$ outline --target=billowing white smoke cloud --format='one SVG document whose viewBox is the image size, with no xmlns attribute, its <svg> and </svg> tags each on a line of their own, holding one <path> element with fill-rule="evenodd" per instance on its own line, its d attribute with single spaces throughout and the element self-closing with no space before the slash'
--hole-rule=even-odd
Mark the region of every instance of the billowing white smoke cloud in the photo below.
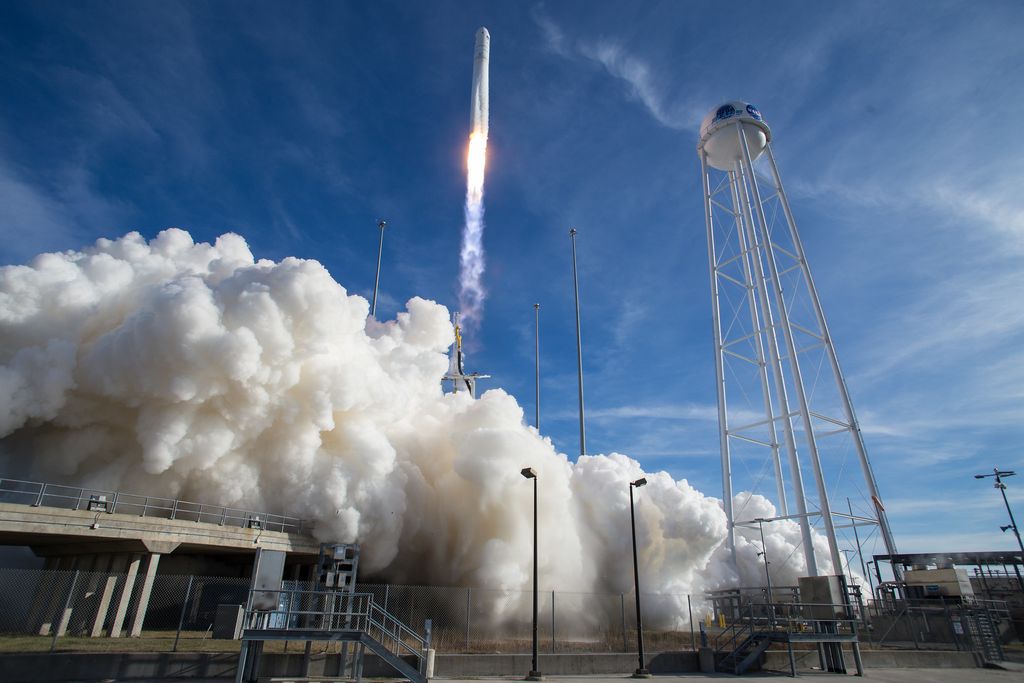
<svg viewBox="0 0 1024 683">
<path fill-rule="evenodd" d="M 286 513 L 314 519 L 320 539 L 362 543 L 361 575 L 400 582 L 524 589 L 530 586 L 532 485 L 518 473 L 526 465 L 539 471 L 541 588 L 551 590 L 629 592 L 632 586 L 627 482 L 644 475 L 638 463 L 623 455 L 581 457 L 575 465 L 523 421 L 523 410 L 510 395 L 496 388 L 475 401 L 465 392 L 443 395 L 440 384 L 454 334 L 445 308 L 416 297 L 390 322 L 367 320 L 367 300 L 347 293 L 317 261 L 255 261 L 243 238 L 229 233 L 211 244 L 196 244 L 184 230 L 166 230 L 148 243 L 137 232 L 78 251 L 40 255 L 29 265 L 0 268 L 0 437 L 9 458 L 30 459 L 33 477 Z M 719 502 L 660 472 L 638 494 L 638 529 L 645 592 L 685 594 L 734 583 L 758 585 L 763 574 L 755 528 L 740 531 L 740 578 L 730 567 L 723 547 L 725 519 Z M 779 522 L 765 529 L 776 582 L 791 583 L 803 567 L 796 524 Z M 746 503 L 752 517 L 775 513 L 763 498 Z M 660 607 L 664 622 L 686 617 L 668 602 Z"/>
</svg>

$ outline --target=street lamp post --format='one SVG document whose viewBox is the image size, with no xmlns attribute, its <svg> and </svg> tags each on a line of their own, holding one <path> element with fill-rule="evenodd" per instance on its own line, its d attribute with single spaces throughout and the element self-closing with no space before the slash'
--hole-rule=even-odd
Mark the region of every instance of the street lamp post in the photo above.
<svg viewBox="0 0 1024 683">
<path fill-rule="evenodd" d="M 634 502 L 633 488 L 638 488 L 647 484 L 646 478 L 641 478 L 629 484 L 632 541 L 635 599 L 636 597 L 636 614 L 638 645 L 638 669 L 633 673 L 633 678 L 650 678 L 651 674 L 645 666 L 644 659 L 642 618 L 641 613 L 641 603 L 638 564 Z"/>
<path fill-rule="evenodd" d="M 521 470 L 522 477 L 533 480 L 534 495 L 533 500 L 533 611 L 532 636 L 532 664 L 531 669 L 525 680 L 536 681 L 545 680 L 539 670 L 538 661 L 538 545 L 537 524 L 538 518 L 537 495 L 537 472 L 532 468 L 528 467 Z"/>
<path fill-rule="evenodd" d="M 989 477 L 994 477 L 995 481 L 994 488 L 1000 490 L 1010 521 L 1009 525 L 999 527 L 1004 532 L 1009 529 L 1012 529 L 1021 552 L 1021 560 L 1024 561 L 1024 543 L 1023 543 L 1005 492 L 1006 486 L 1001 479 L 1017 474 L 1013 471 L 1004 471 L 997 468 L 993 468 L 993 474 L 980 474 L 974 475 L 976 479 L 981 479 Z M 1018 573 L 1018 579 L 1022 591 L 1024 591 L 1024 581 Z"/>
</svg>

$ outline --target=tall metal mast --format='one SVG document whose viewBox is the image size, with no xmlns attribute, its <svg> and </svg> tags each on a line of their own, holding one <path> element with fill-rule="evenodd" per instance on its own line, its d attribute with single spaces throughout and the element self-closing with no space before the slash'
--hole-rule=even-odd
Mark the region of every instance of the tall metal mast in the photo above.
<svg viewBox="0 0 1024 683">
<path fill-rule="evenodd" d="M 535 400 L 535 427 L 539 433 L 540 415 L 540 376 L 539 353 L 539 312 L 540 304 L 536 303 L 533 305 L 535 313 L 535 391 L 536 395 Z"/>
<path fill-rule="evenodd" d="M 577 231 L 574 227 L 569 230 L 572 246 L 573 276 L 576 314 L 576 328 L 578 359 L 578 392 L 579 414 L 580 446 L 580 455 L 586 455 L 584 398 L 581 331 L 581 321 L 576 253 L 576 237 Z"/>
<path fill-rule="evenodd" d="M 377 299 L 380 273 L 382 257 L 382 253 L 384 234 L 384 230 L 386 226 L 386 222 L 382 219 L 376 224 L 380 231 L 378 257 L 374 287 L 370 313 L 371 317 L 375 317 Z"/>
</svg>

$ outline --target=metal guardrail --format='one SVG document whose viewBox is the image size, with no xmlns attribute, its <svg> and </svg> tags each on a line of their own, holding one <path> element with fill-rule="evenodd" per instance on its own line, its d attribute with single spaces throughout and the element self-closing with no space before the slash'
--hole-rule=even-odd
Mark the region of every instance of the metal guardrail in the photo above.
<svg viewBox="0 0 1024 683">
<path fill-rule="evenodd" d="M 136 514 L 141 517 L 200 522 L 289 533 L 304 533 L 312 530 L 312 522 L 299 518 L 175 499 L 149 496 L 108 490 L 74 487 L 57 484 L 0 478 L 0 502 L 109 513 Z"/>
<path fill-rule="evenodd" d="M 734 647 L 749 634 L 755 632 L 768 633 L 798 641 L 804 636 L 815 638 L 826 632 L 830 637 L 856 637 L 859 620 L 846 605 L 840 604 L 795 603 L 785 602 L 781 603 L 747 603 L 744 614 L 726 627 L 714 640 L 714 650 L 724 652 Z"/>
</svg>

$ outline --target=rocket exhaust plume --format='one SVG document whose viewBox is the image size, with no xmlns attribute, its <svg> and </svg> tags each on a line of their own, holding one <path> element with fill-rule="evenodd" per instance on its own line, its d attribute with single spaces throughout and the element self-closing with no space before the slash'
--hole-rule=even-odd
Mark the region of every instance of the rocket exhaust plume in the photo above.
<svg viewBox="0 0 1024 683">
<path fill-rule="evenodd" d="M 471 327 L 480 322 L 486 293 L 482 283 L 482 278 L 485 268 L 485 255 L 482 241 L 484 228 L 484 207 L 483 202 L 489 110 L 488 73 L 489 51 L 489 32 L 482 26 L 476 33 L 471 101 L 471 130 L 467 154 L 467 190 L 464 211 L 465 218 L 460 255 L 460 277 L 459 304 L 464 323 Z"/>
</svg>

